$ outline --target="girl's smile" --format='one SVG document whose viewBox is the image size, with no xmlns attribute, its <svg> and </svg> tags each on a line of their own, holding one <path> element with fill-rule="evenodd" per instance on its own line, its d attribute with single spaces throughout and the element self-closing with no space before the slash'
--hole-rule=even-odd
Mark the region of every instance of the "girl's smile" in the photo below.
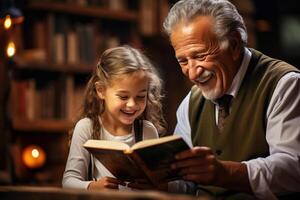
<svg viewBox="0 0 300 200">
<path fill-rule="evenodd" d="M 102 86 L 98 86 L 97 91 L 98 95 L 104 102 L 104 111 L 101 117 L 104 127 L 110 132 L 119 135 L 127 134 L 131 132 L 131 128 L 132 124 L 136 118 L 140 116 L 144 111 L 146 106 L 148 87 L 149 79 L 145 71 L 140 70 L 135 72 L 127 74 L 116 75 L 113 77 L 111 79 L 106 87 Z"/>
</svg>

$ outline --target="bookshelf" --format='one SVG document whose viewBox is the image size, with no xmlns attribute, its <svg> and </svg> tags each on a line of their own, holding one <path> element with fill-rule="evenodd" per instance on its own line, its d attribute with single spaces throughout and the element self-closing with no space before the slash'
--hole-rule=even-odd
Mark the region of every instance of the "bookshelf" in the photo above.
<svg viewBox="0 0 300 200">
<path fill-rule="evenodd" d="M 14 130 L 24 132 L 35 132 L 39 131 L 44 132 L 55 132 L 53 133 L 60 132 L 66 132 L 71 129 L 73 124 L 72 121 L 64 120 L 52 119 L 36 120 L 32 120 L 21 118 L 14 118 L 12 122 L 14 129 Z"/>
<path fill-rule="evenodd" d="M 143 46 L 141 40 L 143 34 L 140 23 L 144 23 L 141 18 L 140 0 L 80 1 L 65 0 L 57 1 L 28 1 L 22 4 L 25 20 L 15 40 L 17 45 L 18 51 L 9 66 L 12 70 L 12 78 L 10 82 L 11 87 L 9 104 L 11 128 L 11 147 L 10 151 L 13 156 L 14 170 L 13 180 L 14 184 L 49 185 L 60 186 L 63 172 L 68 153 L 68 134 L 72 129 L 79 115 L 86 83 L 101 54 L 105 49 L 127 43 L 138 48 Z M 45 151 L 46 157 L 46 163 L 41 167 L 34 169 L 27 168 L 22 160 L 25 147 L 37 145 Z"/>
<path fill-rule="evenodd" d="M 31 4 L 27 7 L 29 10 L 38 11 L 54 12 L 66 14 L 72 14 L 92 17 L 105 18 L 112 19 L 120 21 L 130 21 L 137 22 L 138 20 L 138 12 L 127 10 L 122 10 L 122 12 L 115 10 L 100 7 L 92 6 L 86 6 L 78 5 L 70 3 L 61 3 L 41 2 L 36 2 Z"/>
<path fill-rule="evenodd" d="M 158 66 L 169 66 L 169 62 L 163 56 L 165 49 L 160 48 L 162 44 L 161 39 L 161 28 L 162 22 L 168 11 L 170 1 L 165 0 L 37 0 L 15 0 L 16 5 L 22 10 L 25 21 L 10 35 L 1 35 L 4 39 L 0 41 L 1 53 L 0 66 L 5 66 L 0 78 L 1 83 L 9 88 L 8 101 L 4 101 L 6 93 L 1 90 L 1 100 L 3 99 L 3 110 L 8 110 L 7 114 L 1 115 L 1 127 L 9 132 L 7 139 L 12 162 L 11 184 L 34 185 L 43 185 L 60 186 L 69 148 L 68 143 L 69 135 L 79 115 L 85 86 L 101 54 L 105 49 L 123 44 L 127 44 L 145 50 L 152 60 L 158 59 Z M 37 145 L 44 150 L 46 157 L 46 161 L 42 167 L 32 168 L 26 166 L 23 157 L 24 151 L 29 147 L 33 147 Z M 5 41 L 9 38 L 13 39 L 17 49 L 16 53 L 11 60 L 1 56 L 5 47 Z M 169 42 L 165 39 L 164 46 Z M 158 58 L 156 54 L 161 54 Z"/>
</svg>

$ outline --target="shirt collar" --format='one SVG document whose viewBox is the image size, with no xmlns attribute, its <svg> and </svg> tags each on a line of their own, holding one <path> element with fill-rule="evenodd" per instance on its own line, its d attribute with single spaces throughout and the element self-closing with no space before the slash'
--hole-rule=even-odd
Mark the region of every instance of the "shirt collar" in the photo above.
<svg viewBox="0 0 300 200">
<path fill-rule="evenodd" d="M 239 89 L 246 72 L 252 55 L 251 51 L 247 48 L 245 46 L 244 50 L 244 54 L 242 62 L 240 67 L 237 73 L 234 78 L 232 83 L 229 89 L 226 93 L 227 94 L 232 95 L 234 98 L 237 94 Z"/>
</svg>

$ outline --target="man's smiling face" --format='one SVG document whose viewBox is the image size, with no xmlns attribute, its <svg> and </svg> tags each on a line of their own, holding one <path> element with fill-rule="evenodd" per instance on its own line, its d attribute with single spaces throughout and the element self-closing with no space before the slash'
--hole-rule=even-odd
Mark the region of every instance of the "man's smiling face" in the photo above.
<svg viewBox="0 0 300 200">
<path fill-rule="evenodd" d="M 174 27 L 170 37 L 176 56 L 184 74 L 195 84 L 201 89 L 205 98 L 213 100 L 223 96 L 230 87 L 234 77 L 238 70 L 237 63 L 236 65 L 237 58 L 236 54 L 229 44 L 227 47 L 222 48 L 220 43 L 213 31 L 213 19 L 207 16 L 198 16 L 190 22 L 180 22 Z"/>
</svg>

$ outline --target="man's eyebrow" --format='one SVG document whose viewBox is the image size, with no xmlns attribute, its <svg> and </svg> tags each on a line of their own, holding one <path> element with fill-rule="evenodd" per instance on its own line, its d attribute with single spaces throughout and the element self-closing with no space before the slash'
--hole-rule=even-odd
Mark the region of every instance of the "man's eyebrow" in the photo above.
<svg viewBox="0 0 300 200">
<path fill-rule="evenodd" d="M 208 54 L 209 51 L 206 49 L 202 49 L 200 50 L 196 50 L 192 52 L 192 55 L 203 54 Z"/>
<path fill-rule="evenodd" d="M 210 54 L 208 53 L 210 52 L 205 49 L 201 50 L 196 50 L 190 53 L 192 54 L 189 56 L 193 56 L 192 57 L 199 54 L 205 54 L 203 55 Z M 176 56 L 177 60 L 183 59 L 186 57 L 184 56 L 178 55 L 180 56 Z"/>
</svg>

